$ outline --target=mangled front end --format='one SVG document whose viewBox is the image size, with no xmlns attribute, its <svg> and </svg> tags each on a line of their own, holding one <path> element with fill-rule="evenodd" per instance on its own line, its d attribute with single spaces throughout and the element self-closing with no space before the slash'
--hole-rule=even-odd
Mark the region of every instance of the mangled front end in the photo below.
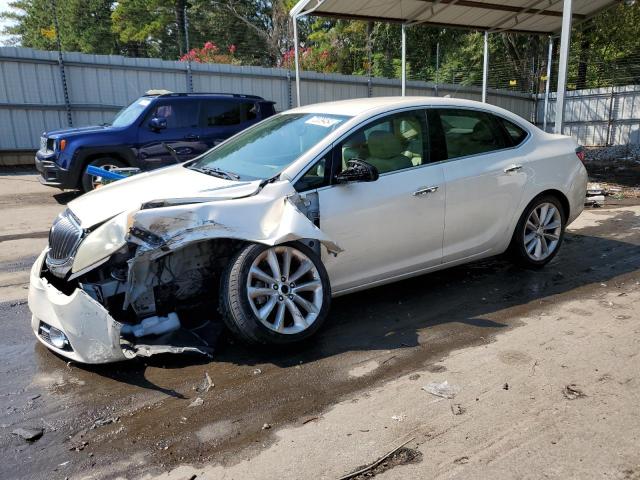
<svg viewBox="0 0 640 480">
<path fill-rule="evenodd" d="M 178 353 L 188 351 L 211 354 L 215 332 L 219 330 L 217 307 L 219 279 L 230 259 L 247 242 L 275 245 L 295 240 L 301 240 L 323 245 L 334 254 L 340 250 L 311 220 L 317 213 L 309 201 L 300 198 L 287 181 L 266 185 L 254 195 L 234 199 L 186 198 L 148 202 L 133 210 L 121 213 L 100 225 L 85 230 L 71 210 L 64 211 L 52 227 L 48 248 L 42 253 L 32 268 L 29 296 L 33 330 L 40 341 L 59 354 L 83 363 L 104 363 L 160 353 Z"/>
</svg>

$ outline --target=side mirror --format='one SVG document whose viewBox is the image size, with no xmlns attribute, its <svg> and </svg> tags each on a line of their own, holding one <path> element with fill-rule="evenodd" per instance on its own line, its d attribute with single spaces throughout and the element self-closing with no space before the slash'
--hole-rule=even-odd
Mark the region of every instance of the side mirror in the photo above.
<svg viewBox="0 0 640 480">
<path fill-rule="evenodd" d="M 335 176 L 338 183 L 361 182 L 369 182 L 376 181 L 379 177 L 379 173 L 376 167 L 361 159 L 355 158 L 348 161 L 347 168 Z"/>
<path fill-rule="evenodd" d="M 167 127 L 167 122 L 166 118 L 162 117 L 154 117 L 149 121 L 149 125 L 150 129 L 157 131 L 168 128 Z"/>
</svg>

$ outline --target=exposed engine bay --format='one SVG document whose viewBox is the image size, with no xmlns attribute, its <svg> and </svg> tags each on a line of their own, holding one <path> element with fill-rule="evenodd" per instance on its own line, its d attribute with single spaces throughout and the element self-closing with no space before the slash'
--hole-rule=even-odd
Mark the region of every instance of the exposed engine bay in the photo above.
<svg viewBox="0 0 640 480">
<path fill-rule="evenodd" d="M 83 328 L 82 336 L 97 342 L 79 361 L 99 363 L 160 353 L 194 352 L 211 356 L 216 338 L 222 328 L 218 308 L 220 278 L 232 257 L 249 242 L 273 245 L 294 240 L 302 241 L 320 253 L 321 243 L 334 255 L 341 250 L 316 227 L 319 221 L 317 193 L 300 197 L 287 181 L 265 187 L 272 195 L 249 195 L 239 199 L 214 199 L 208 198 L 163 200 L 144 203 L 139 209 L 122 213 L 90 228 L 82 228 L 80 220 L 70 208 L 59 216 L 50 232 L 49 245 L 37 275 L 44 287 L 71 298 L 84 295 L 103 308 L 114 323 L 104 333 L 86 331 L 92 320 L 80 325 L 64 325 L 61 315 L 47 323 L 48 310 L 38 305 L 37 290 L 30 292 L 30 302 L 39 338 L 61 352 L 72 351 L 81 338 L 71 338 L 74 332 Z M 55 333 L 63 339 L 61 349 L 50 341 Z M 83 315 L 92 315 L 85 306 Z"/>
</svg>

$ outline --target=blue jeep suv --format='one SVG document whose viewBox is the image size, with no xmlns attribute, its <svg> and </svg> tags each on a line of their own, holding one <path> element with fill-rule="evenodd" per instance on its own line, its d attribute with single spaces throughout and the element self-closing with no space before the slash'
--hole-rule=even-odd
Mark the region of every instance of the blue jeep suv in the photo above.
<svg viewBox="0 0 640 480">
<path fill-rule="evenodd" d="M 87 192 L 95 187 L 94 179 L 86 173 L 87 167 L 92 165 L 108 169 L 115 167 L 136 167 L 142 170 L 148 170 L 188 160 L 208 150 L 219 143 L 249 126 L 274 114 L 274 103 L 254 95 L 190 93 L 146 94 L 119 112 L 109 125 L 54 130 L 43 134 L 35 160 L 43 184 L 63 189 L 80 189 Z"/>
</svg>

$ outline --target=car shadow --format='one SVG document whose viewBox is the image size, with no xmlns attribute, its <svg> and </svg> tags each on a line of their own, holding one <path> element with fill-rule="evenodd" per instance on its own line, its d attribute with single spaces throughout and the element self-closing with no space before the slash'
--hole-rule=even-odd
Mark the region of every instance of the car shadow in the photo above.
<svg viewBox="0 0 640 480">
<path fill-rule="evenodd" d="M 57 203 L 61 205 L 65 205 L 75 199 L 82 195 L 82 191 L 72 190 L 66 190 L 53 194 L 53 197 Z"/>
<path fill-rule="evenodd" d="M 288 368 L 353 351 L 392 351 L 421 346 L 429 351 L 432 345 L 430 332 L 438 330 L 437 335 L 457 334 L 462 336 L 464 345 L 477 344 L 504 330 L 519 325 L 519 310 L 534 302 L 539 306 L 551 305 L 551 297 L 564 294 L 584 287 L 608 282 L 614 278 L 640 269 L 639 236 L 617 239 L 604 237 L 630 235 L 623 225 L 638 224 L 633 212 L 624 211 L 595 225 L 581 229 L 580 234 L 567 233 L 560 254 L 542 270 L 522 269 L 501 256 L 421 276 L 334 299 L 327 324 L 315 337 L 303 343 L 286 348 L 255 348 L 236 341 L 224 332 L 217 344 L 213 360 L 197 355 L 160 355 L 132 362 L 103 366 L 77 366 L 82 369 L 125 383 L 175 396 L 180 394 L 155 385 L 144 376 L 149 367 L 171 370 L 200 365 L 225 364 L 236 366 L 274 365 L 280 368 Z M 195 368 L 199 379 L 203 373 Z M 436 329 L 445 324 L 447 330 Z"/>
</svg>

